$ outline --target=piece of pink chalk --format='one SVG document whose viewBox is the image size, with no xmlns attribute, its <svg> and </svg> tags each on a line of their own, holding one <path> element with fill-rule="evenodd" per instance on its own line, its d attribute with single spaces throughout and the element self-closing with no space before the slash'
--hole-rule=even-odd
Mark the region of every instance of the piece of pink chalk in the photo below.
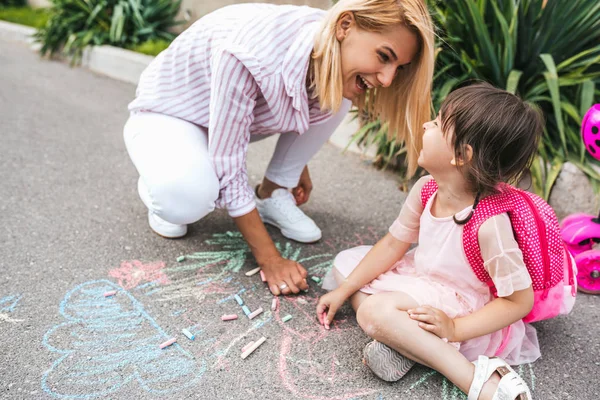
<svg viewBox="0 0 600 400">
<path fill-rule="evenodd" d="M 224 315 L 221 317 L 222 321 L 236 320 L 239 317 L 235 314 L 230 314 L 232 315 Z"/>
<path fill-rule="evenodd" d="M 243 353 L 251 347 L 254 343 L 254 341 L 251 341 L 242 348 L 242 353 Z"/>
<path fill-rule="evenodd" d="M 116 295 L 117 291 L 115 290 L 111 291 L 108 291 L 104 293 L 104 297 L 107 297 Z"/>
<path fill-rule="evenodd" d="M 266 282 L 266 279 L 263 271 L 261 269 L 260 273 L 261 279 L 263 282 Z"/>
<path fill-rule="evenodd" d="M 263 311 L 262 307 L 259 307 L 259 308 L 247 316 L 251 320 L 255 317 L 262 313 Z"/>
<path fill-rule="evenodd" d="M 176 342 L 177 340 L 176 338 L 172 338 L 167 341 L 159 345 L 160 349 L 164 349 L 164 348 L 169 346 Z"/>
<path fill-rule="evenodd" d="M 271 308 L 272 311 L 275 311 L 277 308 L 277 298 L 273 298 Z"/>
</svg>

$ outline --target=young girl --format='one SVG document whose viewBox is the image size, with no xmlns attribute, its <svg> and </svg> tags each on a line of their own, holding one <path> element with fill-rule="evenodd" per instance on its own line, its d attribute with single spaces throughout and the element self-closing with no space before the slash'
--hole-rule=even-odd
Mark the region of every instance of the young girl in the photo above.
<svg viewBox="0 0 600 400">
<path fill-rule="evenodd" d="M 364 362 L 381 378 L 390 381 L 399 380 L 417 362 L 439 371 L 473 399 L 530 399 L 530 392 L 523 380 L 507 366 L 535 361 L 540 355 L 535 329 L 521 320 L 532 310 L 534 296 L 531 279 L 516 241 L 508 214 L 500 214 L 485 221 L 478 231 L 478 239 L 485 268 L 495 284 L 498 297 L 493 297 L 487 284 L 479 280 L 471 268 L 463 249 L 462 233 L 464 224 L 469 220 L 480 199 L 493 193 L 500 182 L 512 181 L 525 170 L 536 151 L 543 126 L 540 114 L 516 96 L 485 84 L 478 84 L 456 90 L 448 96 L 435 120 L 424 124 L 423 147 L 417 163 L 430 173 L 415 184 L 388 234 L 374 246 L 363 246 L 340 252 L 323 284 L 326 289 L 336 289 L 321 298 L 317 306 L 318 319 L 328 328 L 337 310 L 348 298 L 356 311 L 359 325 L 374 340 L 364 348 Z M 432 178 L 439 188 L 422 207 L 421 190 Z M 409 251 L 410 244 L 417 242 L 419 246 Z M 495 354 L 501 358 L 487 359 Z M 482 355 L 476 365 L 471 364 Z"/>
</svg>

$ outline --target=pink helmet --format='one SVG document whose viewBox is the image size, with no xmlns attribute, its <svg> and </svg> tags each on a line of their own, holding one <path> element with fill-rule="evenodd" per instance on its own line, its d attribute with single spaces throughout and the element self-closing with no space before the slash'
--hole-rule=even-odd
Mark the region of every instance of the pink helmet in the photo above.
<svg viewBox="0 0 600 400">
<path fill-rule="evenodd" d="M 581 132 L 583 141 L 586 148 L 591 155 L 598 160 L 600 160 L 600 104 L 594 104 L 586 113 L 583 119 L 581 127 Z"/>
</svg>

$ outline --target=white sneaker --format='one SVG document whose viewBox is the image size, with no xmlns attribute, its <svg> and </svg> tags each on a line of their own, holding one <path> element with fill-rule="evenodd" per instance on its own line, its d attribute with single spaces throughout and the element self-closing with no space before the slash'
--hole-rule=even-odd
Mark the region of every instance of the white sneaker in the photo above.
<svg viewBox="0 0 600 400">
<path fill-rule="evenodd" d="M 286 189 L 281 188 L 274 190 L 270 198 L 262 199 L 256 198 L 257 208 L 261 217 L 263 222 L 278 227 L 281 231 L 282 235 L 293 240 L 304 243 L 310 243 L 318 241 L 322 236 L 321 231 L 312 219 L 304 214 L 298 207 L 292 194 Z"/>
<path fill-rule="evenodd" d="M 179 238 L 185 236 L 187 232 L 187 225 L 183 225 L 173 224 L 166 221 L 159 217 L 151 211 L 149 211 L 148 216 L 149 224 L 153 231 L 159 235 L 166 238 Z"/>
</svg>

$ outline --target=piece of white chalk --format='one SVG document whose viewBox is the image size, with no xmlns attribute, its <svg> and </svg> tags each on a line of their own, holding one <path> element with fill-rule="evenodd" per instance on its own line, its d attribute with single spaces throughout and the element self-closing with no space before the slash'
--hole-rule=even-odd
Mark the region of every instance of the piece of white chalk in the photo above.
<svg viewBox="0 0 600 400">
<path fill-rule="evenodd" d="M 108 297 L 116 295 L 117 291 L 115 290 L 111 290 L 113 291 L 108 291 L 104 293 L 104 297 Z"/>
<path fill-rule="evenodd" d="M 251 320 L 263 312 L 263 311 L 262 307 L 259 307 L 259 308 L 248 315 L 248 318 Z"/>
<path fill-rule="evenodd" d="M 245 351 L 241 354 L 241 358 L 244 359 L 246 358 L 262 344 L 266 339 L 265 337 L 261 337 L 260 339 L 255 342 Z"/>
<path fill-rule="evenodd" d="M 242 349 L 242 352 L 244 352 L 250 348 L 254 343 L 254 341 L 251 341 L 245 345 Z"/>
<path fill-rule="evenodd" d="M 195 339 L 195 335 L 193 335 L 190 331 L 186 329 L 182 329 L 182 333 L 191 340 L 193 340 Z"/>
<path fill-rule="evenodd" d="M 221 317 L 222 321 L 236 320 L 239 317 L 235 314 L 230 314 L 232 315 L 224 315 Z"/>
<path fill-rule="evenodd" d="M 237 302 L 241 307 L 244 303 L 240 296 L 236 294 L 235 296 L 234 294 L 234 297 Z"/>
<path fill-rule="evenodd" d="M 246 276 L 251 276 L 259 272 L 262 269 L 259 267 L 256 268 L 251 270 L 245 273 Z"/>
<path fill-rule="evenodd" d="M 266 282 L 266 278 L 263 271 L 261 269 L 260 273 L 261 279 L 263 282 Z"/>
<path fill-rule="evenodd" d="M 271 310 L 274 311 L 277 309 L 277 298 L 273 298 L 271 306 Z"/>
<path fill-rule="evenodd" d="M 167 341 L 159 345 L 160 349 L 164 349 L 164 348 L 169 346 L 175 343 L 177 340 L 176 338 L 172 338 Z"/>
</svg>

